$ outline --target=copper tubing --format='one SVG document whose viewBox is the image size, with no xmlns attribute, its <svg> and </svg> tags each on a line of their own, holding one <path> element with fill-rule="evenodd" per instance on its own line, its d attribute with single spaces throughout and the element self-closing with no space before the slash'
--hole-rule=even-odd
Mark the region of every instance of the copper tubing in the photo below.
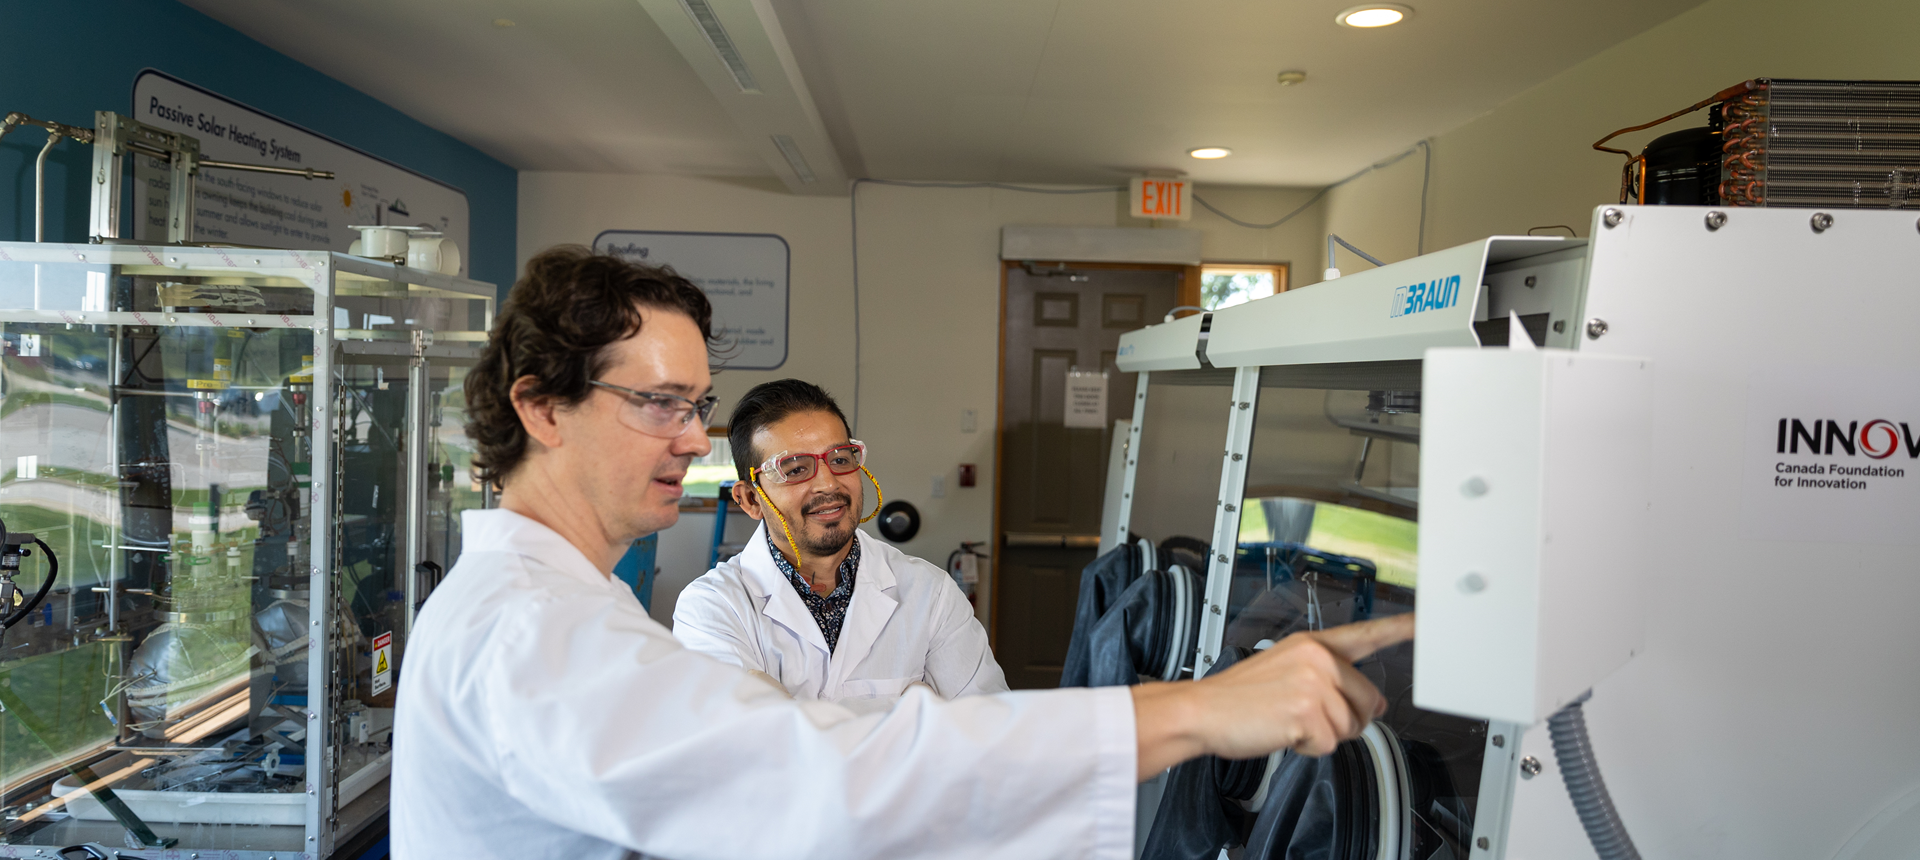
<svg viewBox="0 0 1920 860">
<path fill-rule="evenodd" d="M 1646 189 L 1645 157 L 1628 151 L 1606 146 L 1607 142 L 1620 135 L 1653 127 L 1717 103 L 1726 102 L 1746 97 L 1767 85 L 1762 81 L 1749 80 L 1723 90 L 1704 100 L 1650 122 L 1616 130 L 1592 144 L 1594 149 L 1628 156 L 1628 161 L 1623 167 L 1620 198 L 1621 202 L 1645 203 Z"/>
<path fill-rule="evenodd" d="M 1646 160 L 1644 156 L 1633 156 L 1623 165 L 1620 202 L 1625 203 L 1631 201 L 1642 204 L 1645 202 L 1645 164 Z"/>
<path fill-rule="evenodd" d="M 1764 181 L 1759 177 L 1764 167 L 1754 162 L 1754 156 L 1769 137 L 1766 118 L 1761 114 L 1766 93 L 1757 89 L 1728 101 L 1724 109 L 1726 124 L 1723 143 L 1721 197 L 1725 205 L 1760 205 L 1759 190 Z"/>
<path fill-rule="evenodd" d="M 1725 102 L 1747 94 L 1766 85 L 1753 80 L 1749 80 L 1723 90 L 1710 97 L 1682 110 L 1676 111 L 1653 121 L 1617 130 L 1607 135 L 1592 145 L 1596 150 L 1624 155 L 1631 158 L 1634 154 L 1628 151 L 1605 146 L 1607 142 L 1620 135 L 1653 127 L 1719 102 Z"/>
</svg>

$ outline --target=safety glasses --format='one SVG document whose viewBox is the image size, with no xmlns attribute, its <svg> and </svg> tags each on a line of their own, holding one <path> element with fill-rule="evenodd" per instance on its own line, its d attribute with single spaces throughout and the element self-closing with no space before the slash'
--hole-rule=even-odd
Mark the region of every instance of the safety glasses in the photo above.
<svg viewBox="0 0 1920 860">
<path fill-rule="evenodd" d="M 705 427 L 710 419 L 717 403 L 717 397 L 709 396 L 694 400 L 667 393 L 645 392 L 594 380 L 590 384 L 624 396 L 625 404 L 615 412 L 621 423 L 629 428 L 651 436 L 662 438 L 676 438 L 693 425 L 696 417 L 700 426 Z"/>
<path fill-rule="evenodd" d="M 866 448 L 865 442 L 851 439 L 848 443 L 831 448 L 820 454 L 780 452 L 764 461 L 756 471 L 756 475 L 762 482 L 777 484 L 805 482 L 812 479 L 822 464 L 832 475 L 844 475 L 860 470 L 864 463 Z"/>
</svg>

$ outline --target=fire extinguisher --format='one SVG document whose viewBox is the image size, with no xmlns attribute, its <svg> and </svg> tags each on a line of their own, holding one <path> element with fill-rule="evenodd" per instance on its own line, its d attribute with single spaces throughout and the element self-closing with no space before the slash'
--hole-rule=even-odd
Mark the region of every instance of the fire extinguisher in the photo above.
<svg viewBox="0 0 1920 860">
<path fill-rule="evenodd" d="M 976 604 L 976 594 L 982 561 L 989 556 L 979 550 L 986 542 L 962 542 L 960 548 L 949 554 L 946 566 L 949 573 L 971 604 Z"/>
</svg>

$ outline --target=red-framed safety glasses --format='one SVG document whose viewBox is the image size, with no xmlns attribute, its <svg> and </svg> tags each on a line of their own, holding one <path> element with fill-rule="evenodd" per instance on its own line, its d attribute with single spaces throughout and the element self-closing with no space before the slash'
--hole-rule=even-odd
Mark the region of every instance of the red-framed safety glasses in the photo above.
<svg viewBox="0 0 1920 860">
<path fill-rule="evenodd" d="M 819 454 L 782 451 L 765 460 L 755 472 L 755 477 L 764 482 L 777 484 L 805 482 L 813 478 L 822 463 L 832 475 L 845 475 L 861 470 L 866 454 L 866 444 L 858 440 L 851 440 Z"/>
</svg>

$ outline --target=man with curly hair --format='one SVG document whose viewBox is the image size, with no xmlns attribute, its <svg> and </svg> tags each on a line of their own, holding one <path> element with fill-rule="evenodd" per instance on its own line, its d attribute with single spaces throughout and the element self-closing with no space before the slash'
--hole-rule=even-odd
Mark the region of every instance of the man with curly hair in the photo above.
<svg viewBox="0 0 1920 860">
<path fill-rule="evenodd" d="M 1323 756 L 1384 710 L 1384 700 L 1351 662 L 1411 635 L 1411 615 L 1299 635 L 1201 681 L 971 696 L 950 701 L 916 688 L 883 713 L 859 715 L 828 701 L 797 701 L 746 670 L 685 649 L 609 573 L 630 540 L 673 524 L 689 461 L 709 451 L 711 308 L 698 288 L 671 272 L 563 246 L 535 256 L 504 306 L 482 359 L 466 380 L 470 436 L 478 445 L 483 478 L 501 485 L 500 509 L 465 513 L 463 554 L 418 617 L 400 672 L 392 783 L 392 839 L 398 858 L 565 858 L 962 857 L 1131 858 L 1136 781 L 1201 754 L 1243 759 L 1286 748 Z"/>
</svg>

